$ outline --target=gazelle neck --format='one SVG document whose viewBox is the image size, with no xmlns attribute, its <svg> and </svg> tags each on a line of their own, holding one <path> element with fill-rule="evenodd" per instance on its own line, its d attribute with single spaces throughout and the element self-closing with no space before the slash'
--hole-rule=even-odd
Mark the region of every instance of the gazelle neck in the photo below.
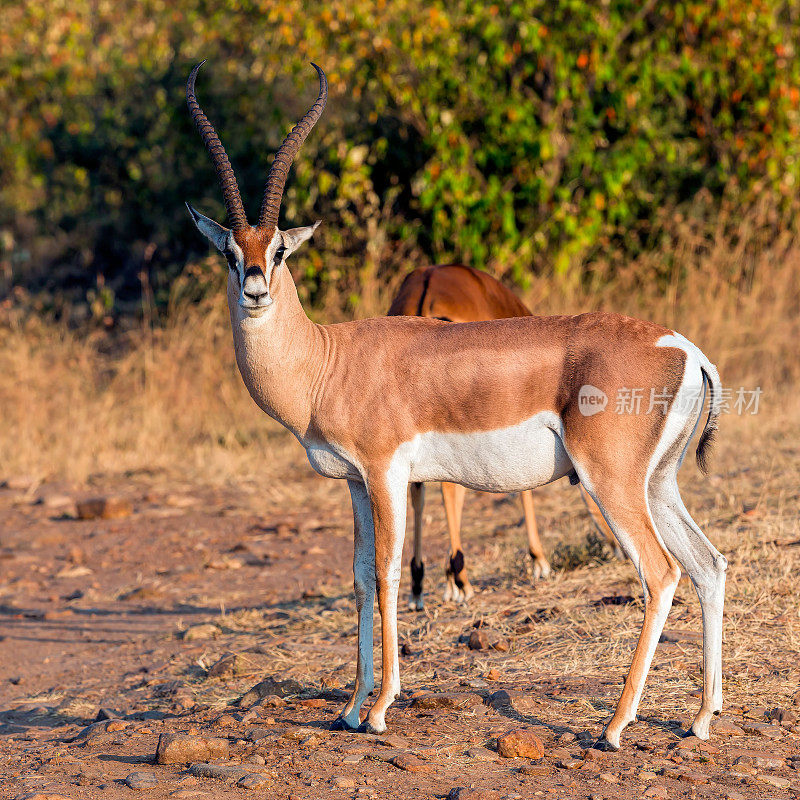
<svg viewBox="0 0 800 800">
<path fill-rule="evenodd" d="M 260 316 L 250 316 L 239 304 L 239 286 L 233 273 L 229 274 L 227 295 L 237 363 L 244 382 L 253 399 L 265 412 L 285 426 L 302 441 L 309 427 L 312 397 L 324 367 L 325 355 L 325 338 L 322 328 L 309 320 L 298 298 L 297 291 L 286 264 L 277 269 L 272 281 L 273 304 Z"/>
</svg>

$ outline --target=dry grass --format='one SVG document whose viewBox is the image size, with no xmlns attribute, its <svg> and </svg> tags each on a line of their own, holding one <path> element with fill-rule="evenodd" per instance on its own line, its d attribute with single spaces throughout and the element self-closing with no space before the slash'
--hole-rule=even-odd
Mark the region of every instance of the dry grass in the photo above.
<svg viewBox="0 0 800 800">
<path fill-rule="evenodd" d="M 66 328 L 10 309 L 7 323 L 0 325 L 0 403 L 5 421 L 0 432 L 0 462 L 4 473 L 66 478 L 82 483 L 92 475 L 160 469 L 213 482 L 246 475 L 278 476 L 288 461 L 296 462 L 301 455 L 289 436 L 256 409 L 243 387 L 234 362 L 222 285 L 213 301 L 198 305 L 178 304 L 164 328 L 137 330 L 110 346 L 106 335 L 78 336 Z M 581 288 L 543 278 L 535 278 L 525 296 L 531 308 L 542 314 L 608 309 L 640 316 L 676 328 L 699 345 L 718 367 L 726 387 L 763 387 L 762 414 L 774 419 L 796 416 L 798 404 L 792 393 L 800 384 L 800 313 L 800 245 L 794 240 L 779 241 L 754 253 L 721 239 L 700 248 L 687 232 L 686 241 L 670 258 L 683 266 L 665 289 L 644 279 L 666 255 L 657 253 L 621 272 L 612 281 L 597 278 L 598 288 Z M 395 287 L 364 287 L 363 314 L 383 312 Z"/>
</svg>

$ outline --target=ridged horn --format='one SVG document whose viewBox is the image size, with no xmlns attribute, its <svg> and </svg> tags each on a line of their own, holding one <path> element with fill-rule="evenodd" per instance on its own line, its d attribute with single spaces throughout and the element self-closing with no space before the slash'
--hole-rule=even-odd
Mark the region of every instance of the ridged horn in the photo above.
<svg viewBox="0 0 800 800">
<path fill-rule="evenodd" d="M 312 61 L 312 65 L 318 73 L 320 84 L 320 91 L 317 100 L 305 115 L 294 127 L 285 139 L 276 153 L 268 175 L 258 221 L 257 227 L 277 227 L 281 201 L 287 177 L 294 158 L 313 127 L 323 112 L 327 99 L 328 90 L 326 77 L 322 69 Z"/>
<path fill-rule="evenodd" d="M 214 165 L 222 191 L 229 222 L 234 231 L 244 228 L 248 225 L 239 190 L 233 170 L 224 148 L 214 128 L 198 104 L 195 93 L 195 84 L 196 76 L 200 68 L 205 63 L 205 59 L 192 69 L 187 84 L 187 103 L 191 116 L 197 127 Z"/>
</svg>

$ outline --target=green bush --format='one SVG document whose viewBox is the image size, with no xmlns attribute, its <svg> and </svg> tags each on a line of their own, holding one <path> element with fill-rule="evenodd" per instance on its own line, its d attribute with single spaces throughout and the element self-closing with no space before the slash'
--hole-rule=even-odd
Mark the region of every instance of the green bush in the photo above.
<svg viewBox="0 0 800 800">
<path fill-rule="evenodd" d="M 163 304 L 171 277 L 205 251 L 182 206 L 186 199 L 223 221 L 224 211 L 211 166 L 184 106 L 185 79 L 196 60 L 209 59 L 198 80 L 198 96 L 229 150 L 250 216 L 255 216 L 272 152 L 317 94 L 311 59 L 325 67 L 331 87 L 328 109 L 296 161 L 282 208 L 286 225 L 305 224 L 320 216 L 326 223 L 301 260 L 304 292 L 313 301 L 355 302 L 368 279 L 388 280 L 412 264 L 458 260 L 524 281 L 529 271 L 551 271 L 567 280 L 577 279 L 597 262 L 618 263 L 669 240 L 675 215 L 699 214 L 713 223 L 723 196 L 741 205 L 767 195 L 779 210 L 793 198 L 799 174 L 800 138 L 800 7 L 777 0 L 655 3 L 651 0 L 518 0 L 507 4 L 454 0 L 447 3 L 404 0 L 208 0 L 195 4 L 158 0 L 48 0 L 5 7 L 0 39 L 0 170 L 0 265 L 7 281 L 85 292 L 100 281 L 104 304 L 123 309 L 137 299 L 144 269 Z"/>
</svg>

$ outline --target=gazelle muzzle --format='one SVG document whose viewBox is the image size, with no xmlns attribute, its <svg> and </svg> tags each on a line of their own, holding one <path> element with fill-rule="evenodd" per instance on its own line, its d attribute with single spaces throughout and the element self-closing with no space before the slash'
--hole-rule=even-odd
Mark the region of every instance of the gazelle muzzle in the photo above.
<svg viewBox="0 0 800 800">
<path fill-rule="evenodd" d="M 261 310 L 265 309 L 271 305 L 273 301 L 270 295 L 266 278 L 263 271 L 259 267 L 253 266 L 249 266 L 245 271 L 241 289 L 240 306 L 247 310 Z"/>
</svg>

